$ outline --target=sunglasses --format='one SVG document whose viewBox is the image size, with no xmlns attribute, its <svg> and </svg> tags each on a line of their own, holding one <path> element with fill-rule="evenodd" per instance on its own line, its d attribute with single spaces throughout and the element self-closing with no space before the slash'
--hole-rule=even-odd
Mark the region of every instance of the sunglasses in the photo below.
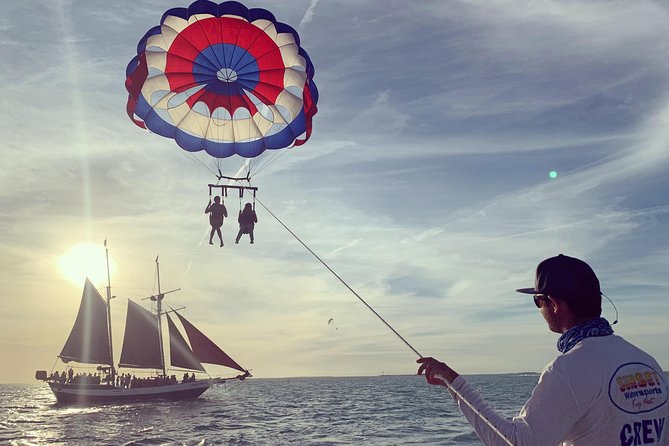
<svg viewBox="0 0 669 446">
<path fill-rule="evenodd" d="M 546 295 L 541 294 L 537 294 L 532 297 L 537 308 L 541 308 L 543 304 L 543 302 L 547 300 L 548 296 Z"/>
</svg>

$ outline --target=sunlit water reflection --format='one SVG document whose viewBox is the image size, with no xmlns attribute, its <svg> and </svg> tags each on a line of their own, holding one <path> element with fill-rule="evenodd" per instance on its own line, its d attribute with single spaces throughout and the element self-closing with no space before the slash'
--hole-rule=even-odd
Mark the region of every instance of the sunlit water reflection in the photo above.
<svg viewBox="0 0 669 446">
<path fill-rule="evenodd" d="M 233 382 L 211 389 L 198 399 L 178 402 L 165 401 L 119 405 L 101 405 L 90 407 L 59 406 L 46 384 L 20 385 L 0 385 L 0 444 L 23 445 L 217 445 L 360 445 L 416 445 L 420 444 L 469 445 L 480 444 L 453 402 L 443 389 L 426 385 L 422 376 L 381 376 L 377 377 L 345 378 L 252 379 L 242 382 Z M 515 416 L 537 382 L 537 375 L 482 375 L 469 377 L 496 409 L 508 416 Z"/>
</svg>

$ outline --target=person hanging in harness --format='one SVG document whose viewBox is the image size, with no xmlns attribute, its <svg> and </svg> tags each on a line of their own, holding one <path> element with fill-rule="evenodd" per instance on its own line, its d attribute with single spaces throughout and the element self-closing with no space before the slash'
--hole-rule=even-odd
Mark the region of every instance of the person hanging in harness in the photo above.
<svg viewBox="0 0 669 446">
<path fill-rule="evenodd" d="M 212 240 L 215 232 L 217 233 L 220 240 L 220 247 L 224 247 L 224 243 L 222 238 L 221 229 L 224 219 L 228 215 L 226 207 L 221 201 L 220 197 L 216 196 L 214 198 L 214 204 L 210 200 L 204 212 L 209 214 L 209 219 L 211 227 L 209 242 L 209 244 L 213 244 Z"/>
<path fill-rule="evenodd" d="M 257 223 L 257 216 L 253 208 L 251 203 L 246 203 L 245 207 L 240 213 L 238 217 L 239 227 L 239 231 L 237 235 L 235 243 L 238 244 L 240 239 L 243 234 L 249 234 L 251 244 L 255 243 L 254 242 L 254 224 Z"/>
</svg>

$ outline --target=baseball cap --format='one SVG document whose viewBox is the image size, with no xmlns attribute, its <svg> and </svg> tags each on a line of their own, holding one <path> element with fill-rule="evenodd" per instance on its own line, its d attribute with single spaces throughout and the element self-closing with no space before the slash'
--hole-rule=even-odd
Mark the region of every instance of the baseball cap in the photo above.
<svg viewBox="0 0 669 446">
<path fill-rule="evenodd" d="M 591 267 L 585 262 L 579 259 L 561 254 L 544 260 L 536 267 L 535 284 L 534 288 L 522 288 L 515 291 L 527 294 L 535 294 L 554 295 L 566 299 L 573 297 L 592 297 L 601 295 L 600 284 L 598 279 Z"/>
</svg>

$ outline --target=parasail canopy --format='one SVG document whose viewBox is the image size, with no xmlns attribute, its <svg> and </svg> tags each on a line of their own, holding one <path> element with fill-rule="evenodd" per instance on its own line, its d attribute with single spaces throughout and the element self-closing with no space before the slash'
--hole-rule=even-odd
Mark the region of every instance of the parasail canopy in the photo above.
<svg viewBox="0 0 669 446">
<path fill-rule="evenodd" d="M 129 94 L 126 111 L 135 124 L 165 137 L 174 139 L 179 146 L 189 152 L 203 151 L 215 158 L 224 158 L 236 155 L 252 159 L 266 151 L 301 145 L 309 139 L 312 129 L 312 119 L 317 111 L 318 92 L 313 80 L 314 68 L 308 54 L 301 48 L 298 33 L 288 25 L 277 21 L 268 10 L 257 8 L 248 9 L 241 3 L 230 1 L 219 4 L 204 0 L 199 0 L 184 8 L 171 9 L 164 13 L 159 25 L 150 29 L 139 42 L 136 55 L 126 69 L 126 88 Z"/>
</svg>

